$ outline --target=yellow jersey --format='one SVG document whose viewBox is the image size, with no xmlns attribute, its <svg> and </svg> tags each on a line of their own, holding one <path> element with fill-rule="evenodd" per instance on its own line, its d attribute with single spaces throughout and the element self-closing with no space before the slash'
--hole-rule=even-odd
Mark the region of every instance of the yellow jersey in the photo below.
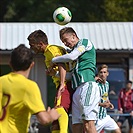
<svg viewBox="0 0 133 133">
<path fill-rule="evenodd" d="M 20 74 L 17 74 L 12 72 L 6 75 L 0 77 L 0 83 L 2 86 L 2 99 L 1 103 L 2 105 L 2 109 L 0 113 L 0 128 L 1 133 L 26 133 L 28 132 L 28 128 L 30 123 L 30 119 L 31 115 L 45 110 L 45 107 L 42 100 L 40 91 L 38 85 L 33 81 L 27 78 Z"/>
<path fill-rule="evenodd" d="M 0 113 L 2 109 L 2 84 L 0 82 Z M 2 128 L 0 123 L 0 133 L 2 132 L 1 129 Z"/>
<path fill-rule="evenodd" d="M 64 48 L 60 46 L 54 45 L 48 45 L 45 50 L 44 52 L 45 60 L 46 67 L 49 68 L 51 63 L 52 59 L 53 58 L 57 56 L 62 56 L 60 55 L 66 54 L 66 52 L 65 48 Z M 58 85 L 59 87 L 60 82 L 60 78 L 56 77 L 57 76 L 52 76 L 53 81 L 55 84 L 57 89 Z M 65 63 L 66 67 L 66 71 L 69 71 L 69 64 L 67 63 Z M 57 65 L 55 70 L 58 71 L 58 68 Z"/>
<path fill-rule="evenodd" d="M 2 105 L 2 84 L 0 82 L 0 111 L 1 113 Z"/>
</svg>

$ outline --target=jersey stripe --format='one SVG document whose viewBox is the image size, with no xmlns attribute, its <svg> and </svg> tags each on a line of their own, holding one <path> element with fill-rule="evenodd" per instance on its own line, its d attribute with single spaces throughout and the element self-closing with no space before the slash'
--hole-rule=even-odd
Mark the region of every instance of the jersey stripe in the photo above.
<svg viewBox="0 0 133 133">
<path fill-rule="evenodd" d="M 109 82 L 108 84 L 107 80 L 105 84 L 99 83 L 98 84 L 100 90 L 101 102 L 101 103 L 105 102 L 108 98 Z M 99 119 L 103 119 L 105 116 L 106 118 L 107 112 L 106 108 L 100 106 L 99 111 Z"/>
<path fill-rule="evenodd" d="M 91 94 L 92 92 L 92 87 L 93 87 L 91 82 L 89 82 L 88 89 L 86 95 L 84 106 L 89 106 Z"/>
</svg>

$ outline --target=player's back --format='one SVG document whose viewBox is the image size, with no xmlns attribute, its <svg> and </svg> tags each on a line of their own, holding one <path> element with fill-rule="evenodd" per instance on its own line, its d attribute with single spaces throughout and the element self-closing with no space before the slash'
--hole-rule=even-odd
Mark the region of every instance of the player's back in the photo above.
<svg viewBox="0 0 133 133">
<path fill-rule="evenodd" d="M 2 97 L 2 107 L 1 118 L 0 122 L 2 125 L 2 133 L 22 133 L 27 132 L 27 131 L 29 124 L 29 120 L 32 113 L 35 113 L 32 111 L 33 105 L 27 105 L 31 103 L 29 102 L 28 104 L 29 98 L 34 99 L 33 95 L 29 94 L 37 90 L 34 89 L 34 87 L 35 83 L 22 75 L 13 73 L 11 73 L 4 76 L 0 77 L 0 82 L 2 85 L 3 96 Z"/>
</svg>

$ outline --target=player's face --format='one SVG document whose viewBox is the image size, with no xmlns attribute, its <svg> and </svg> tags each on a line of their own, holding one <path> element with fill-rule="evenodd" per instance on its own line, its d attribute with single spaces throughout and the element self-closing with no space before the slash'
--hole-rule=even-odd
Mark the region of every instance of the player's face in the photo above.
<svg viewBox="0 0 133 133">
<path fill-rule="evenodd" d="M 103 81 L 106 81 L 107 77 L 109 74 L 107 68 L 102 68 L 104 69 L 101 69 L 98 75 Z"/>
<path fill-rule="evenodd" d="M 126 86 L 127 89 L 131 89 L 132 88 L 132 84 L 131 83 L 127 83 Z"/>
<path fill-rule="evenodd" d="M 66 33 L 62 36 L 61 40 L 64 44 L 66 46 L 70 48 L 73 48 L 75 46 L 76 42 L 75 41 L 76 37 L 75 34 L 70 33 Z"/>
<path fill-rule="evenodd" d="M 44 52 L 42 48 L 42 44 L 40 43 L 35 43 L 29 42 L 30 47 L 36 54 L 39 53 L 43 53 Z"/>
</svg>

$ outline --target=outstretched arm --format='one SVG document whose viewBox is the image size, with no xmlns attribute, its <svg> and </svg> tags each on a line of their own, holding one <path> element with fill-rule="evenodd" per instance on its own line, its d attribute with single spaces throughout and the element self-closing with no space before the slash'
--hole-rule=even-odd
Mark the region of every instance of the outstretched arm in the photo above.
<svg viewBox="0 0 133 133">
<path fill-rule="evenodd" d="M 67 62 L 76 60 L 76 59 L 86 51 L 90 51 L 88 50 L 92 49 L 92 44 L 93 43 L 89 42 L 86 48 L 84 45 L 80 45 L 73 50 L 73 51 L 67 54 L 64 54 L 64 55 L 53 58 L 52 61 L 53 63 L 62 62 Z"/>
</svg>

